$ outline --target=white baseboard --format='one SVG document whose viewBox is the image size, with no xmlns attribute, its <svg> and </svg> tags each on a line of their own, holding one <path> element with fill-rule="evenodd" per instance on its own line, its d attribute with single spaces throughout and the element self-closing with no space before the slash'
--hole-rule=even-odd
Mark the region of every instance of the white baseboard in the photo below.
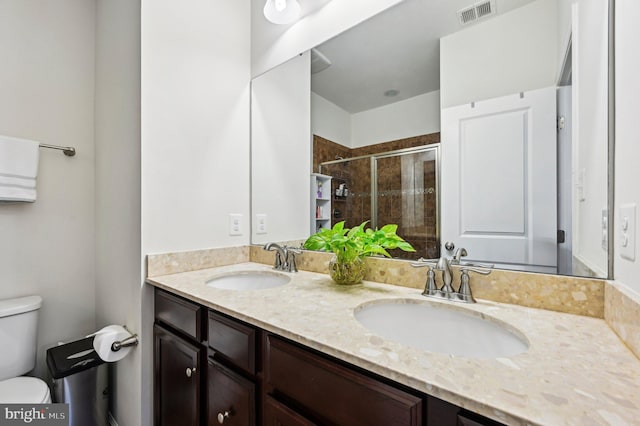
<svg viewBox="0 0 640 426">
<path fill-rule="evenodd" d="M 117 422 L 113 416 L 111 412 L 109 412 L 108 415 L 108 421 L 110 426 L 119 426 Z"/>
</svg>

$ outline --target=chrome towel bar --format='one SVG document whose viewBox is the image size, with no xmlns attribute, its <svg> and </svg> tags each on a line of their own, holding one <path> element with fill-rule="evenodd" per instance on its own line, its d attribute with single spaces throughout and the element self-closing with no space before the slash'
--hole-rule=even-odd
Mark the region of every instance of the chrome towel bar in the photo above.
<svg viewBox="0 0 640 426">
<path fill-rule="evenodd" d="M 42 144 L 42 143 L 38 145 L 42 148 L 61 150 L 62 150 L 65 155 L 71 157 L 75 156 L 76 152 L 75 148 L 73 147 L 66 147 L 54 145 L 46 144 Z"/>
</svg>

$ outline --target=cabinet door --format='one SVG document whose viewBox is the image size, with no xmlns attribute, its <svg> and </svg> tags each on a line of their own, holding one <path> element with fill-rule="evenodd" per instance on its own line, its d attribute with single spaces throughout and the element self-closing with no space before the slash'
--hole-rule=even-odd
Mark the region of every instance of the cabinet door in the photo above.
<svg viewBox="0 0 640 426">
<path fill-rule="evenodd" d="M 309 421 L 291 409 L 267 395 L 265 399 L 263 426 L 315 426 L 315 424 Z"/>
<path fill-rule="evenodd" d="M 200 421 L 201 370 L 199 361 L 201 349 L 157 325 L 154 325 L 154 372 L 155 426 L 171 426 L 198 425 Z"/>
<path fill-rule="evenodd" d="M 255 417 L 255 385 L 250 381 L 242 377 L 209 358 L 208 363 L 208 393 L 207 397 L 208 401 L 208 425 L 222 424 L 236 426 L 253 426 L 256 424 Z"/>
</svg>

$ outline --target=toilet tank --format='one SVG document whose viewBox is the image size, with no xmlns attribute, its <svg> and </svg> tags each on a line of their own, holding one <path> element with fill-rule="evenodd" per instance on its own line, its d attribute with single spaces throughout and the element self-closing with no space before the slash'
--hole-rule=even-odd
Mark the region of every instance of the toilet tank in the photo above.
<svg viewBox="0 0 640 426">
<path fill-rule="evenodd" d="M 0 348 L 0 380 L 20 376 L 32 370 L 35 366 L 37 346 L 37 321 L 38 311 L 42 304 L 42 298 L 38 296 L 28 296 L 19 298 L 0 300 Z"/>
</svg>

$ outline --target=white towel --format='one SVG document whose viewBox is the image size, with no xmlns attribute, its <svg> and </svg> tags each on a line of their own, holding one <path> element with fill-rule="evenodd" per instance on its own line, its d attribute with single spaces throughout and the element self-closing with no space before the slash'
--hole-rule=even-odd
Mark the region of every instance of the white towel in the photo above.
<svg viewBox="0 0 640 426">
<path fill-rule="evenodd" d="M 38 168 L 39 154 L 39 142 L 5 136 L 0 136 L 0 201 L 14 201 L 35 202 L 36 198 L 36 181 Z"/>
</svg>

